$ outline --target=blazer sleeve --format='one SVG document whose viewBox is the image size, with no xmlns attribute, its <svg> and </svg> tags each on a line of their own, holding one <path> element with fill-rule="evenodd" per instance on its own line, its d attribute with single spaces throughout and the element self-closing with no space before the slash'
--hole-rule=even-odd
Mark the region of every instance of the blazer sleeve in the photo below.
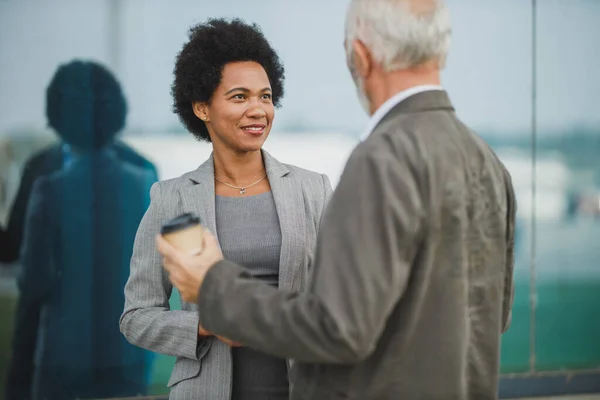
<svg viewBox="0 0 600 400">
<path fill-rule="evenodd" d="M 150 195 L 151 199 L 149 207 L 141 221 L 136 235 L 130 267 L 130 276 L 125 287 L 125 305 L 120 321 L 120 330 L 129 342 L 145 349 L 163 354 L 191 359 L 198 359 L 203 345 L 208 345 L 209 341 L 198 336 L 199 317 L 195 311 L 171 310 L 169 302 L 173 287 L 162 267 L 162 262 L 155 245 L 155 237 L 159 232 L 164 219 L 163 207 L 169 207 L 163 204 L 160 182 L 152 186 Z"/>
<path fill-rule="evenodd" d="M 208 271 L 199 294 L 199 308 L 202 326 L 215 333 L 276 356 L 288 357 L 300 362 L 331 363 L 357 363 L 369 356 L 374 350 L 391 312 L 404 292 L 424 225 L 424 209 L 414 170 L 405 157 L 400 160 L 370 151 L 355 151 L 348 163 L 328 207 L 320 230 L 314 272 L 307 293 L 294 293 L 276 290 L 261 283 L 248 279 L 242 268 L 228 261 L 221 261 Z"/>
</svg>

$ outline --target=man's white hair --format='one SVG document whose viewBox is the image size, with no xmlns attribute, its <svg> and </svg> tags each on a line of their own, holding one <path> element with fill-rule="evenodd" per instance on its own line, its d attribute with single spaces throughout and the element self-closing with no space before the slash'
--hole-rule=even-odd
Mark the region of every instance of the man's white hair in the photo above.
<svg viewBox="0 0 600 400">
<path fill-rule="evenodd" d="M 450 44 L 451 32 L 450 16 L 447 8 L 441 0 L 352 0 L 348 10 L 345 33 L 347 56 L 352 55 L 352 42 L 357 39 L 364 43 L 371 52 L 376 62 L 380 63 L 383 69 L 387 71 L 410 68 L 432 60 L 437 60 L 440 68 L 444 68 Z"/>
</svg>

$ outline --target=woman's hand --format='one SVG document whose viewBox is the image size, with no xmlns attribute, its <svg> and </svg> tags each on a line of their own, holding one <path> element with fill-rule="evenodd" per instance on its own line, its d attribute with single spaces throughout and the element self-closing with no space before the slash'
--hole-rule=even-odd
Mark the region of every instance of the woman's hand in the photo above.
<svg viewBox="0 0 600 400">
<path fill-rule="evenodd" d="M 206 330 L 199 324 L 198 327 L 198 333 L 200 337 L 208 337 L 213 336 L 210 332 Z"/>
<path fill-rule="evenodd" d="M 214 336 L 227 345 L 231 347 L 242 347 L 242 345 L 240 343 L 234 342 L 226 338 L 219 336 Z"/>
<path fill-rule="evenodd" d="M 207 337 L 214 336 L 221 341 L 227 345 L 231 347 L 241 347 L 241 344 L 232 341 L 226 338 L 220 336 L 214 335 L 208 331 L 203 328 L 203 327 L 199 325 L 198 328 L 198 333 L 200 337 Z"/>
</svg>

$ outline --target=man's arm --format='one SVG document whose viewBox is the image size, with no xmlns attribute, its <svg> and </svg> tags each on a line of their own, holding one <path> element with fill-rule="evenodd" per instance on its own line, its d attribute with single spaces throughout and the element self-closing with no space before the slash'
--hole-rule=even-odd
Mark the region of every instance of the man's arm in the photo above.
<svg viewBox="0 0 600 400">
<path fill-rule="evenodd" d="M 20 294 L 15 317 L 15 325 L 12 344 L 12 352 L 8 369 L 6 392 L 6 400 L 29 399 L 34 371 L 34 358 L 38 333 L 39 319 L 42 305 L 50 290 L 54 281 L 53 267 L 52 240 L 55 234 L 53 227 L 52 214 L 48 207 L 49 185 L 43 177 L 36 181 L 32 191 L 30 201 L 27 207 L 27 215 L 24 219 L 25 228 L 23 242 L 22 271 L 18 280 Z"/>
<path fill-rule="evenodd" d="M 308 292 L 303 294 L 280 291 L 250 279 L 244 269 L 227 261 L 222 261 L 209 270 L 201 287 L 199 301 L 201 324 L 210 331 L 265 352 L 306 362 L 331 363 L 356 363 L 370 355 L 386 325 L 387 318 L 403 294 L 422 231 L 423 209 L 414 171 L 408 163 L 367 148 L 363 145 L 351 157 L 329 204 L 319 235 L 315 269 Z"/>
</svg>

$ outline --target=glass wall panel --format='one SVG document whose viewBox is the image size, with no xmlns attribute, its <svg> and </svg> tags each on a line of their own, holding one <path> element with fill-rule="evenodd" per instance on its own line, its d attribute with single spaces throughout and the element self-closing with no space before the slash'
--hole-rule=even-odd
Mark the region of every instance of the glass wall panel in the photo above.
<svg viewBox="0 0 600 400">
<path fill-rule="evenodd" d="M 597 43 L 600 38 L 600 3 L 592 0 L 542 0 L 537 4 L 536 105 L 537 122 L 535 175 L 536 179 L 535 226 L 535 260 L 537 303 L 535 311 L 535 370 L 546 371 L 596 369 L 600 367 L 600 248 L 597 241 L 600 236 L 600 114 L 600 78 L 597 73 L 600 69 L 600 56 L 597 50 Z"/>
</svg>

